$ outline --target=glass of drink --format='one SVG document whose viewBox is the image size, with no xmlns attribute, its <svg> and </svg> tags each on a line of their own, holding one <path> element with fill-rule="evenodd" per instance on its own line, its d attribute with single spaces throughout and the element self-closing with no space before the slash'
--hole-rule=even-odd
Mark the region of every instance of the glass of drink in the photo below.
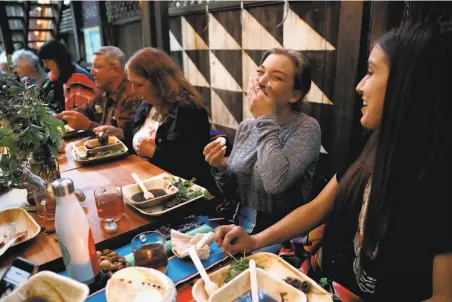
<svg viewBox="0 0 452 302">
<path fill-rule="evenodd" d="M 45 187 L 38 187 L 34 190 L 33 194 L 36 204 L 38 216 L 42 219 L 47 220 L 55 220 L 56 200 L 52 189 L 50 185 Z"/>
<path fill-rule="evenodd" d="M 124 213 L 124 203 L 123 198 L 122 191 L 121 187 L 111 186 L 108 186 L 95 190 L 94 194 L 95 198 L 98 215 L 104 222 L 108 218 L 114 218 L 116 222 L 123 217 Z"/>
<path fill-rule="evenodd" d="M 135 266 L 138 266 L 156 269 L 164 273 L 166 272 L 168 264 L 168 260 L 166 252 L 166 239 L 164 235 L 158 232 L 145 232 L 138 235 L 133 238 L 131 243 L 134 257 L 135 261 Z"/>
</svg>

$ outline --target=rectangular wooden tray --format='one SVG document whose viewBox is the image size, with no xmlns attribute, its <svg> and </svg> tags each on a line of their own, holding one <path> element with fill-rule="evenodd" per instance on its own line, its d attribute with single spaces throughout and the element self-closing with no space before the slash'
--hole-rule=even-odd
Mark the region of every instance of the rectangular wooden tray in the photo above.
<svg viewBox="0 0 452 302">
<path fill-rule="evenodd" d="M 20 231 L 27 230 L 27 235 L 23 238 L 16 241 L 12 246 L 16 246 L 20 244 L 30 240 L 36 237 L 40 233 L 41 229 L 39 225 L 32 217 L 28 212 L 21 208 L 11 208 L 0 211 L 0 236 L 3 236 L 3 232 L 8 231 L 7 227 L 10 223 L 15 222 L 16 224 L 16 231 Z"/>
<path fill-rule="evenodd" d="M 118 144 L 108 145 L 104 147 L 95 148 L 90 150 L 92 152 L 99 152 L 109 150 L 120 150 L 121 152 L 117 154 L 105 156 L 105 157 L 86 159 L 80 159 L 78 155 L 77 150 L 81 149 L 85 150 L 86 149 L 83 145 L 79 146 L 75 146 L 75 147 L 72 151 L 73 157 L 75 162 L 82 164 L 91 164 L 95 163 L 102 162 L 120 157 L 124 156 L 128 153 L 128 149 L 126 145 L 121 141 L 120 140 Z"/>
<path fill-rule="evenodd" d="M 271 253 L 257 253 L 247 257 L 247 259 L 254 259 L 258 265 L 263 266 L 265 271 L 282 280 L 288 277 L 296 278 L 302 281 L 308 281 L 311 285 L 311 290 L 307 294 L 308 301 L 311 302 L 317 301 L 322 302 L 327 301 L 332 302 L 332 296 L 313 280 L 276 255 Z M 192 289 L 193 298 L 198 302 L 207 302 L 209 297 L 208 296 L 204 289 L 204 283 L 202 279 L 198 279 Z M 210 274 L 209 275 L 210 279 L 220 287 L 223 285 L 228 273 L 227 271 L 230 265 L 228 265 Z"/>
<path fill-rule="evenodd" d="M 150 216 L 160 216 L 168 213 L 195 201 L 204 197 L 203 195 L 189 200 L 183 203 L 181 203 L 173 207 L 164 210 L 164 203 L 147 208 L 140 208 L 133 204 L 133 200 L 132 202 L 129 195 L 124 194 L 124 201 L 130 206 L 139 212 L 145 215 Z M 144 182 L 150 180 L 159 178 L 172 177 L 177 181 L 179 180 L 179 177 L 171 175 L 167 173 L 163 173 L 143 181 Z M 194 184 L 192 187 L 194 189 L 200 189 L 205 193 L 206 189 L 198 185 Z M 128 186 L 123 187 L 123 193 L 127 188 Z M 183 178 L 180 179 L 184 180 Z"/>
</svg>

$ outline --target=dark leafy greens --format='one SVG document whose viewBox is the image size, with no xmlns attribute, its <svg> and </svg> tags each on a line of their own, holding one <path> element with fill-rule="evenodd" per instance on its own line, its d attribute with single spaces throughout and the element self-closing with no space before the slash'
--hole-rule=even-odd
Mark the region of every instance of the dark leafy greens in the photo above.
<svg viewBox="0 0 452 302">
<path fill-rule="evenodd" d="M 249 260 L 244 257 L 239 259 L 234 259 L 228 269 L 228 274 L 224 282 L 227 283 L 244 271 L 249 268 Z M 256 267 L 259 268 L 263 269 L 265 268 L 257 263 L 256 262 Z"/>
<path fill-rule="evenodd" d="M 204 191 L 199 188 L 194 189 L 190 188 L 196 183 L 196 177 L 189 180 L 184 180 L 180 178 L 176 181 L 174 177 L 166 178 L 171 181 L 173 186 L 177 187 L 178 191 L 174 197 L 169 201 L 165 204 L 165 208 L 170 208 L 198 197 L 203 196 L 209 199 L 213 196 L 206 190 Z"/>
</svg>

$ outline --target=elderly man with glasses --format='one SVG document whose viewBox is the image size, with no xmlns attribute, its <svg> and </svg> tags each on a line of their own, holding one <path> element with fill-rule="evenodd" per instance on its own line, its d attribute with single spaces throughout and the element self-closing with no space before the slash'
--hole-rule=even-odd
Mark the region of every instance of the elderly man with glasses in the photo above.
<svg viewBox="0 0 452 302">
<path fill-rule="evenodd" d="M 47 74 L 42 66 L 39 58 L 36 54 L 29 50 L 22 49 L 14 52 L 12 56 L 12 61 L 14 66 L 14 70 L 22 82 L 29 86 L 34 84 L 41 88 L 41 97 L 45 98 L 49 103 L 49 107 L 55 112 L 61 112 L 64 108 L 64 100 L 63 87 L 60 83 L 50 80 Z"/>
<path fill-rule="evenodd" d="M 132 84 L 128 81 L 124 71 L 125 59 L 125 55 L 119 48 L 111 46 L 99 48 L 94 54 L 91 72 L 95 80 L 96 85 L 101 91 L 101 95 L 97 96 L 85 105 L 72 111 L 65 111 L 55 116 L 66 121 L 70 127 L 79 130 L 84 130 L 93 132 L 97 134 L 101 132 L 110 136 L 116 136 L 120 139 L 124 139 L 124 128 L 128 123 L 133 121 L 136 108 L 141 102 L 134 94 L 132 90 Z"/>
</svg>

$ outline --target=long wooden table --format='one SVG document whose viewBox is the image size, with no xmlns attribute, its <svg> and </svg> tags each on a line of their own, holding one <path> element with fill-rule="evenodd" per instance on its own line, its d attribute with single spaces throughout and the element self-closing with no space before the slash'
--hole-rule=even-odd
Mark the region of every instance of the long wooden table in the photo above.
<svg viewBox="0 0 452 302">
<path fill-rule="evenodd" d="M 106 248 L 115 249 L 129 243 L 132 237 L 141 232 L 154 229 L 163 224 L 177 222 L 180 218 L 191 214 L 191 209 L 196 206 L 191 204 L 184 207 L 182 211 L 175 211 L 160 218 L 153 218 L 138 213 L 129 206 L 125 206 L 125 215 L 118 223 L 118 231 L 114 234 L 108 234 L 103 228 L 103 224 L 98 217 L 94 197 L 94 190 L 106 185 L 124 186 L 135 182 L 131 176 L 132 171 L 137 173 L 143 180 L 165 172 L 157 167 L 135 155 L 130 155 L 124 158 L 107 163 L 89 166 L 80 166 L 74 162 L 71 153 L 72 147 L 69 143 L 66 147 L 66 155 L 60 166 L 61 177 L 72 179 L 76 188 L 82 190 L 86 196 L 86 200 L 81 204 L 85 211 L 92 230 L 97 250 Z M 58 272 L 64 270 L 60 249 L 55 234 L 46 234 L 41 232 L 36 238 L 10 249 L 0 260 L 0 268 L 5 268 L 17 256 L 23 257 L 39 265 L 40 270 L 50 270 Z M 54 227 L 54 222 L 47 222 L 40 219 L 35 212 L 31 214 L 40 225 L 50 229 Z M 26 201 L 24 200 L 18 201 L 18 205 Z M 2 200 L 0 195 L 0 204 Z"/>
</svg>

